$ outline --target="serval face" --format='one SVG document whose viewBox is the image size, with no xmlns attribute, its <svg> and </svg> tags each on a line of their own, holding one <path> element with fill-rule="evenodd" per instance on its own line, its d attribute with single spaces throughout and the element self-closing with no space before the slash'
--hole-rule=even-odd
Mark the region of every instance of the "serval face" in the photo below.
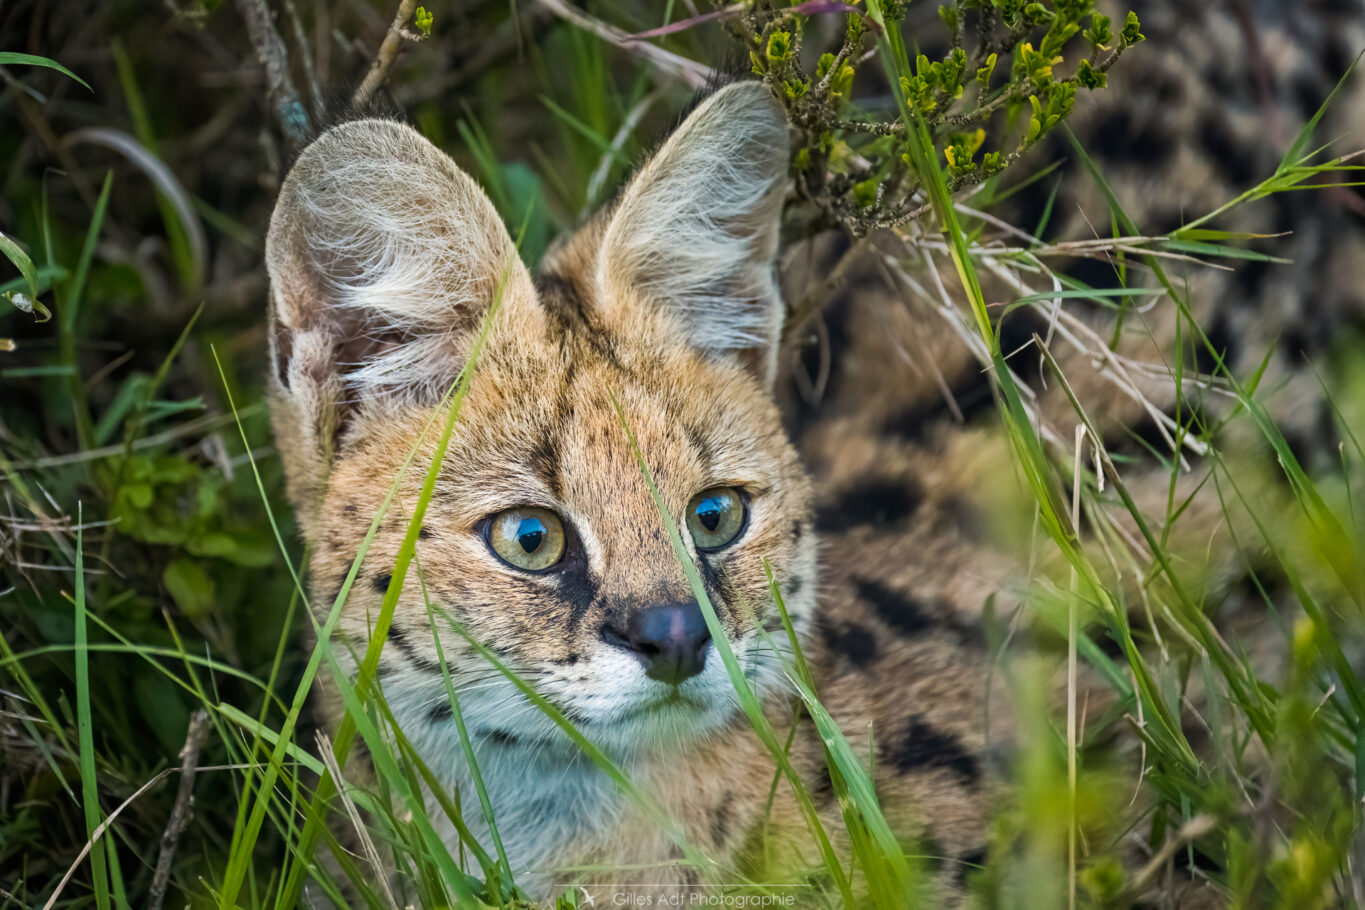
<svg viewBox="0 0 1365 910">
<path fill-rule="evenodd" d="M 350 646 L 362 651 L 384 598 L 449 408 L 446 393 L 470 357 L 484 320 L 489 330 L 441 461 L 383 654 L 380 674 L 386 698 L 409 739 L 446 747 L 456 734 L 440 663 L 446 662 L 472 737 L 496 745 L 569 745 L 554 722 L 470 644 L 486 646 L 593 740 L 623 756 L 675 746 L 726 725 L 738 712 L 735 690 L 669 536 L 671 524 L 696 567 L 738 664 L 760 692 L 778 685 L 784 634 L 770 590 L 769 567 L 799 629 L 808 625 L 815 585 L 808 484 L 770 396 L 782 307 L 772 272 L 787 157 L 786 120 L 760 85 L 736 85 L 710 96 L 637 175 L 615 205 L 553 253 L 533 280 L 486 196 L 445 156 L 408 127 L 374 119 L 329 130 L 303 153 L 283 187 L 267 243 L 273 298 L 273 415 L 293 498 L 312 549 L 316 606 L 326 611 L 376 515 L 376 532 L 339 624 Z"/>
</svg>

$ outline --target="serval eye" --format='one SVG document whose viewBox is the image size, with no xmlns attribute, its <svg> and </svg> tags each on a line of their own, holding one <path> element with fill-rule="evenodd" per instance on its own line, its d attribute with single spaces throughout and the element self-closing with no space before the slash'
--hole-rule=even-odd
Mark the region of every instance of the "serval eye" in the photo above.
<svg viewBox="0 0 1365 910">
<path fill-rule="evenodd" d="M 693 498 L 687 509 L 687 526 L 699 550 L 706 551 L 722 548 L 737 539 L 744 529 L 746 516 L 745 505 L 738 491 L 727 487 L 718 487 L 704 491 Z"/>
<path fill-rule="evenodd" d="M 543 508 L 524 506 L 510 509 L 493 516 L 487 525 L 486 536 L 489 546 L 499 558 L 515 568 L 535 572 L 548 569 L 560 561 L 566 548 L 566 537 L 563 524 L 558 516 Z"/>
</svg>

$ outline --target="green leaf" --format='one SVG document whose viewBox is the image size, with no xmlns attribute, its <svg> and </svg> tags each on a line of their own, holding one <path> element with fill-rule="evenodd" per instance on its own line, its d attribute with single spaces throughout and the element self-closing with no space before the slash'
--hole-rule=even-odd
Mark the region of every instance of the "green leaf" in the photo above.
<svg viewBox="0 0 1365 910">
<path fill-rule="evenodd" d="M 1273 256 L 1256 251 L 1203 242 L 1170 239 L 1157 244 L 1157 248 L 1161 249 L 1198 255 L 1279 263 L 1284 264 L 1292 261 L 1287 259 Z"/>
<path fill-rule="evenodd" d="M 0 232 L 0 251 L 18 268 L 24 279 L 29 291 L 28 300 L 35 308 L 38 295 L 38 278 L 37 271 L 31 259 L 16 242 Z"/>
<path fill-rule="evenodd" d="M 0 66 L 13 65 L 26 65 L 43 67 L 55 70 L 74 80 L 93 93 L 93 90 L 89 84 L 62 65 L 49 58 L 40 56 L 13 52 L 0 52 Z"/>
<path fill-rule="evenodd" d="M 215 600 L 215 590 L 213 582 L 197 560 L 178 558 L 166 566 L 161 580 L 184 615 L 191 619 L 202 619 L 211 613 Z"/>
<path fill-rule="evenodd" d="M 1144 35 L 1140 32 L 1140 22 L 1135 12 L 1129 11 L 1126 16 L 1125 23 L 1121 31 L 1121 39 L 1126 47 L 1146 40 Z"/>
<path fill-rule="evenodd" d="M 144 672 L 134 675 L 132 682 L 133 695 L 147 724 L 152 730 L 163 753 L 171 756 L 176 753 L 185 739 L 189 721 L 189 710 L 174 685 L 155 673 Z"/>
<path fill-rule="evenodd" d="M 1283 235 L 1220 230 L 1216 229 L 1183 228 L 1173 232 L 1170 236 L 1172 240 L 1183 241 L 1222 241 L 1265 239 Z"/>
<path fill-rule="evenodd" d="M 770 35 L 766 51 L 767 60 L 774 63 L 786 61 L 791 58 L 793 51 L 791 36 L 789 32 L 783 31 L 776 31 Z"/>
<path fill-rule="evenodd" d="M 1077 70 L 1077 81 L 1081 86 L 1091 90 L 1104 88 L 1107 84 L 1107 74 L 1095 70 L 1088 60 L 1082 59 Z"/>
</svg>

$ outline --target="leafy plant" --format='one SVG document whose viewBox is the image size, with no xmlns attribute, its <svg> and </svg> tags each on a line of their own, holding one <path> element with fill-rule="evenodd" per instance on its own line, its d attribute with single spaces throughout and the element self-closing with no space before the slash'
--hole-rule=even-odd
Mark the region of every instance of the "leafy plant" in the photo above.
<svg viewBox="0 0 1365 910">
<path fill-rule="evenodd" d="M 850 104 L 854 78 L 874 55 L 873 44 L 898 32 L 906 6 L 897 0 L 874 12 L 849 9 L 844 36 L 838 51 L 821 54 L 812 72 L 802 69 L 802 43 L 812 17 L 801 11 L 817 5 L 816 15 L 828 12 L 825 4 L 801 4 L 786 10 L 758 4 L 744 11 L 740 36 L 748 45 L 753 68 L 787 105 L 790 119 L 804 134 L 796 146 L 795 173 L 804 198 L 817 210 L 813 229 L 837 224 L 859 238 L 876 229 L 904 225 L 930 210 L 924 199 L 928 179 L 894 140 L 915 127 L 908 117 L 921 117 L 946 168 L 950 193 L 998 176 L 1068 117 L 1076 102 L 1078 89 L 1104 89 L 1108 72 L 1130 48 L 1144 39 L 1137 16 L 1130 11 L 1116 36 L 1109 17 L 1099 12 L 1093 0 L 1024 3 L 1019 0 L 951 0 L 938 8 L 948 51 L 936 59 L 919 52 L 894 77 L 907 106 L 890 119 L 868 119 Z"/>
</svg>

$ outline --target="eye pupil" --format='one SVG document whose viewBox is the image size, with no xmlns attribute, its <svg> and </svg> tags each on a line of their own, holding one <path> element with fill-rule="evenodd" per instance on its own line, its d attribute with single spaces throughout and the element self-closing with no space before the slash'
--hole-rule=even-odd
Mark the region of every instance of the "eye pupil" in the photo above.
<svg viewBox="0 0 1365 910">
<path fill-rule="evenodd" d="M 698 505 L 696 513 L 698 519 L 706 530 L 714 532 L 720 523 L 724 509 L 723 505 L 715 498 L 708 498 Z"/>
<path fill-rule="evenodd" d="M 556 514 L 544 508 L 533 506 L 522 506 L 506 510 L 490 517 L 484 528 L 485 542 L 501 560 L 515 568 L 533 572 L 542 572 L 560 562 L 566 552 L 567 538 L 563 521 Z"/>
<path fill-rule="evenodd" d="M 533 554 L 539 549 L 546 535 L 545 527 L 538 519 L 525 519 L 519 525 L 517 535 L 518 543 L 526 554 Z"/>
</svg>

